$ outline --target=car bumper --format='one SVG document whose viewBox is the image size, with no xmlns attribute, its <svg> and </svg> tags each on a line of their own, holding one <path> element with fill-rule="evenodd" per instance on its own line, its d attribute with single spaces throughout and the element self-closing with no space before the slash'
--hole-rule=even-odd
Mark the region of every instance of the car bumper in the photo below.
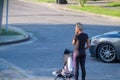
<svg viewBox="0 0 120 80">
<path fill-rule="evenodd" d="M 89 55 L 92 57 L 96 57 L 96 46 L 94 45 L 90 45 L 89 51 Z"/>
</svg>

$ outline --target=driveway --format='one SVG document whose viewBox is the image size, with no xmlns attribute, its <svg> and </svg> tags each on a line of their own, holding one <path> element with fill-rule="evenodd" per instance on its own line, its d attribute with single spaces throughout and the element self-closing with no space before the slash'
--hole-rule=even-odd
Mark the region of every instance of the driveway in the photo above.
<svg viewBox="0 0 120 80">
<path fill-rule="evenodd" d="M 36 3 L 22 2 L 24 1 L 18 0 L 11 0 L 9 10 L 9 26 L 17 27 L 22 29 L 30 34 L 32 38 L 30 41 L 18 44 L 16 44 L 5 46 L 1 46 L 0 49 L 0 57 L 10 62 L 23 69 L 29 74 L 31 74 L 36 77 L 44 79 L 46 77 L 53 78 L 52 74 L 52 71 L 62 68 L 63 62 L 63 53 L 65 48 L 67 48 L 73 50 L 73 47 L 71 43 L 72 39 L 74 35 L 74 31 L 75 23 L 79 22 L 83 23 L 84 27 L 84 31 L 89 34 L 90 38 L 95 35 L 115 30 L 120 30 L 120 21 L 118 20 L 113 19 L 105 17 L 96 16 L 92 14 L 87 14 L 79 12 L 64 11 L 59 9 L 56 7 L 45 5 L 41 3 L 40 4 Z M 87 80 L 119 80 L 120 76 L 119 77 L 120 73 L 119 62 L 112 64 L 110 64 L 104 63 L 96 59 L 89 57 L 89 53 L 87 50 L 87 59 L 86 63 L 87 75 Z M 5 23 L 4 20 L 3 23 Z M 5 16 L 4 19 L 5 21 Z"/>
</svg>

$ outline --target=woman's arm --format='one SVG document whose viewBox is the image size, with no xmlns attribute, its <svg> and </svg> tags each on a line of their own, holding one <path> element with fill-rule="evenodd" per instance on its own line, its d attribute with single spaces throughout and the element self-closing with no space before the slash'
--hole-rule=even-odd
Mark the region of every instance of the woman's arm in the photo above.
<svg viewBox="0 0 120 80">
<path fill-rule="evenodd" d="M 77 40 L 73 39 L 72 44 L 73 45 L 75 45 L 76 41 Z"/>
</svg>

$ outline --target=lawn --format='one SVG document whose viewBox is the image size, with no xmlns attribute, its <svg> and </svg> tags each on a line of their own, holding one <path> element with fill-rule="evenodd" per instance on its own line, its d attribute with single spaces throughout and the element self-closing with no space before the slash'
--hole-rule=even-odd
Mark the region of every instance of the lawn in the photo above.
<svg viewBox="0 0 120 80">
<path fill-rule="evenodd" d="M 0 32 L 0 36 L 8 36 L 17 35 L 21 35 L 21 34 L 15 31 L 8 30 L 8 31 L 7 33 L 5 29 L 1 29 Z"/>
<path fill-rule="evenodd" d="M 112 3 L 108 3 L 107 6 L 116 7 L 120 7 L 120 2 L 110 2 Z"/>
<path fill-rule="evenodd" d="M 110 9 L 98 6 L 95 6 L 85 5 L 85 7 L 81 7 L 76 5 L 72 5 L 68 6 L 68 8 L 76 10 L 80 10 L 89 12 L 98 14 L 107 15 L 111 16 L 120 17 L 120 10 Z"/>
<path fill-rule="evenodd" d="M 81 7 L 77 5 L 69 5 L 66 7 L 74 10 L 78 10 L 82 11 L 80 10 L 92 13 L 106 15 L 111 16 L 120 17 L 120 8 L 119 10 L 120 6 L 120 2 L 110 2 L 112 3 L 108 3 L 106 6 L 112 7 L 113 9 L 112 9 L 105 7 L 97 6 L 85 5 L 85 7 Z M 50 2 L 54 2 L 57 0 L 33 0 L 31 1 L 44 2 L 49 3 Z M 115 7 L 119 8 L 118 9 L 114 9 L 114 6 Z"/>
</svg>

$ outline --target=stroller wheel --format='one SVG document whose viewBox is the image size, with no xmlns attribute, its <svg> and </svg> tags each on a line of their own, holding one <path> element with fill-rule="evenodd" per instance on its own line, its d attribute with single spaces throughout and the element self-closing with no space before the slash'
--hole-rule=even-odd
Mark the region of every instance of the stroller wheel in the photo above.
<svg viewBox="0 0 120 80">
<path fill-rule="evenodd" d="M 57 80 L 57 77 L 54 79 Z"/>
<path fill-rule="evenodd" d="M 53 80 L 67 80 L 64 78 L 59 78 L 57 77 Z"/>
<path fill-rule="evenodd" d="M 62 80 L 67 80 L 65 78 Z"/>
</svg>

